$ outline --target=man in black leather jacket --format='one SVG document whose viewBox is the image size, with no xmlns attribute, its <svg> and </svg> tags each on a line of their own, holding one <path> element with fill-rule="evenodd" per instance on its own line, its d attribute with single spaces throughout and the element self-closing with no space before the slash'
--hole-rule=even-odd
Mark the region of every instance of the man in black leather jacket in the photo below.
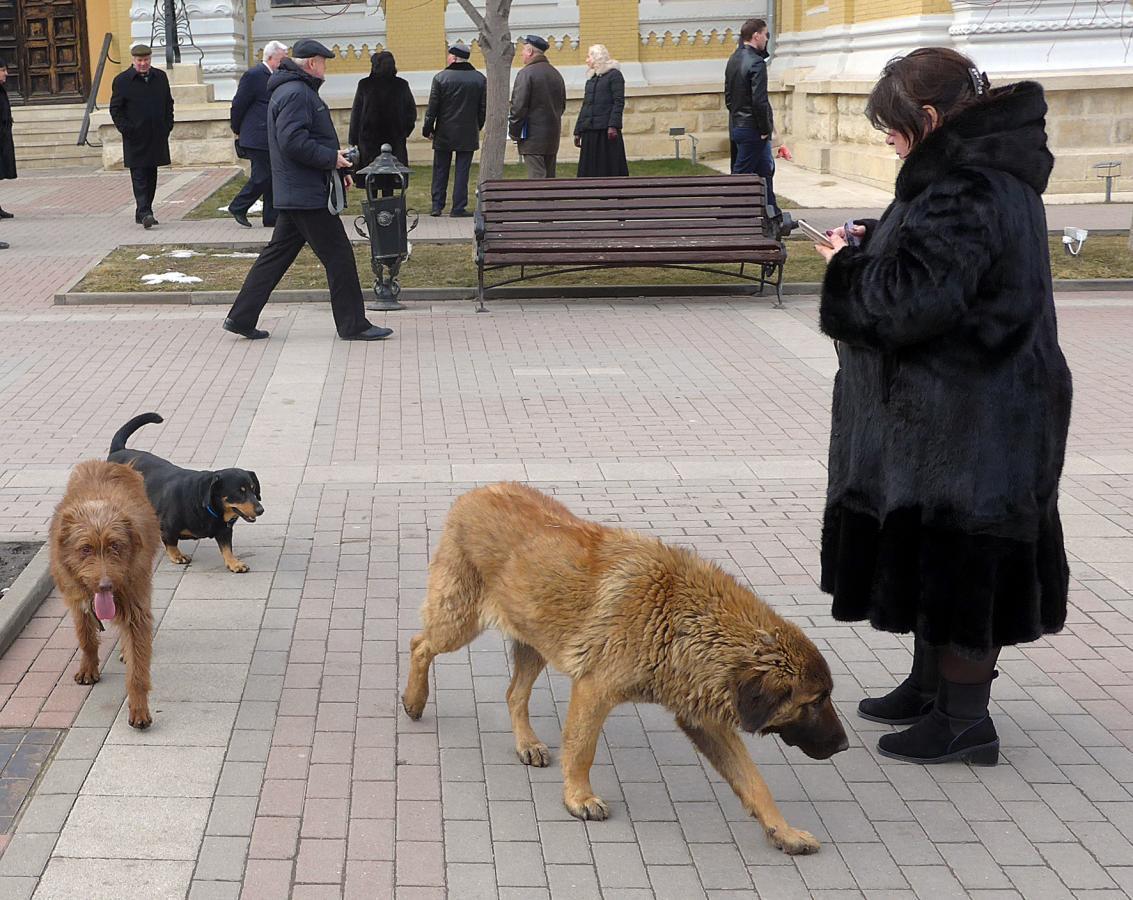
<svg viewBox="0 0 1133 900">
<path fill-rule="evenodd" d="M 273 237 L 253 264 L 222 328 L 251 340 L 267 338 L 270 333 L 255 326 L 272 292 L 305 245 L 309 245 L 326 270 L 336 331 L 343 340 L 373 341 L 387 338 L 393 331 L 368 322 L 353 250 L 337 211 L 331 209 L 332 178 L 340 178 L 336 171 L 352 167 L 341 148 L 328 106 L 318 94 L 325 78 L 326 62 L 336 54 L 314 39 L 302 39 L 293 45 L 294 58 L 284 58 L 268 82 L 269 100 L 267 123 L 274 203 L 278 213 Z M 348 175 L 344 186 L 352 186 Z"/>
<path fill-rule="evenodd" d="M 773 215 L 778 211 L 772 184 L 774 164 L 771 152 L 771 141 L 774 129 L 773 113 L 768 96 L 767 53 L 766 48 L 769 36 L 766 23 L 763 19 L 754 18 L 746 21 L 741 28 L 739 46 L 729 59 L 725 70 L 725 100 L 729 115 L 730 137 L 737 147 L 732 169 L 733 174 L 758 174 L 764 178 L 767 186 L 767 201 Z"/>
<path fill-rule="evenodd" d="M 447 67 L 433 78 L 422 134 L 433 143 L 432 216 L 441 216 L 447 199 L 447 188 L 453 153 L 457 156 L 453 191 L 452 217 L 467 217 L 468 184 L 473 154 L 479 147 L 479 133 L 486 121 L 486 78 L 469 63 L 470 52 L 466 47 L 454 45 L 448 48 Z"/>
</svg>

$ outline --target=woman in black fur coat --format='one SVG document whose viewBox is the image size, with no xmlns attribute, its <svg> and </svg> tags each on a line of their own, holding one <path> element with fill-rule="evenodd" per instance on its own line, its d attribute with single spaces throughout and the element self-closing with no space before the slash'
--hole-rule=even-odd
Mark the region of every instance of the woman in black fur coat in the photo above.
<svg viewBox="0 0 1133 900">
<path fill-rule="evenodd" d="M 831 233 L 832 249 L 817 247 L 828 260 L 820 306 L 821 329 L 838 341 L 840 368 L 834 384 L 828 487 L 822 537 L 822 589 L 833 594 L 833 616 L 842 621 L 868 620 L 879 630 L 916 633 L 912 674 L 888 696 L 862 700 L 858 713 L 870 720 L 913 727 L 879 739 L 882 756 L 927 764 L 957 759 L 994 765 L 1000 743 L 987 709 L 999 650 L 1062 629 L 1066 616 L 1068 572 L 1057 502 L 1071 407 L 1071 376 L 1058 342 L 1042 193 L 1053 165 L 1045 133 L 1046 104 L 1040 84 L 1025 81 L 993 90 L 969 59 L 951 49 L 925 48 L 890 61 L 870 96 L 866 114 L 905 161 L 896 183 L 896 198 L 879 221 L 862 221 Z"/>
<path fill-rule="evenodd" d="M 371 55 L 372 70 L 370 75 L 360 80 L 356 92 L 349 124 L 349 143 L 359 147 L 359 160 L 355 170 L 368 166 L 380 154 L 382 144 L 389 143 L 394 156 L 408 166 L 407 139 L 414 129 L 417 113 L 416 103 L 408 82 L 398 76 L 394 55 L 387 50 Z"/>
</svg>

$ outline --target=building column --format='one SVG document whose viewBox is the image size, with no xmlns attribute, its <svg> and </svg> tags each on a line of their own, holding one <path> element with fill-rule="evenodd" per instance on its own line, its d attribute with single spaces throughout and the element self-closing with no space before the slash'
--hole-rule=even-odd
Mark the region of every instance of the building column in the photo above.
<svg viewBox="0 0 1133 900">
<path fill-rule="evenodd" d="M 641 45 L 638 1 L 611 4 L 608 0 L 577 0 L 579 15 L 579 59 L 584 63 L 588 48 L 596 43 L 605 45 L 613 58 L 620 62 L 620 69 L 628 84 L 645 84 L 641 63 Z"/>
</svg>

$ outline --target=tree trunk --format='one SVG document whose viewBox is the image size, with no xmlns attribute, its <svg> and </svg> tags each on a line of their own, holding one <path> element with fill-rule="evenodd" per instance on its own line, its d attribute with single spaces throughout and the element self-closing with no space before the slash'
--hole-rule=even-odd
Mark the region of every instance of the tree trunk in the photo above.
<svg viewBox="0 0 1133 900">
<path fill-rule="evenodd" d="M 486 121 L 480 154 L 480 181 L 502 178 L 508 134 L 508 120 L 510 101 L 511 69 L 515 48 L 510 35 L 509 18 L 512 0 L 487 0 L 485 14 L 481 15 L 472 4 L 472 0 L 457 0 L 479 30 L 479 45 L 485 59 L 487 83 Z"/>
<path fill-rule="evenodd" d="M 1128 249 L 1130 253 L 1133 253 L 1133 220 L 1131 220 L 1130 227 L 1128 242 Z"/>
</svg>

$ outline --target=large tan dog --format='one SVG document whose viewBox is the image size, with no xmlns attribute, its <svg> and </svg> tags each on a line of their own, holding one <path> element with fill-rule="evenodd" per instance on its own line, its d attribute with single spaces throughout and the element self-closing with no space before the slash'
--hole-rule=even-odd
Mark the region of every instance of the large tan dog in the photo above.
<svg viewBox="0 0 1133 900">
<path fill-rule="evenodd" d="M 56 510 L 50 526 L 50 567 L 56 585 L 70 609 L 83 659 L 73 679 L 80 684 L 94 684 L 100 680 L 98 648 L 102 621 L 118 620 L 122 637 L 122 653 L 127 669 L 128 722 L 135 728 L 143 729 L 153 723 L 148 704 L 153 634 L 152 600 L 152 574 L 161 539 L 157 518 L 148 498 L 142 475 L 127 465 L 89 460 L 74 467 L 63 498 Z"/>
<path fill-rule="evenodd" d="M 798 627 L 780 617 L 732 577 L 687 549 L 666 546 L 657 540 L 583 521 L 553 499 L 520 484 L 499 484 L 465 493 L 453 506 L 431 566 L 427 594 L 421 612 L 425 629 L 411 640 L 411 664 L 403 705 L 410 718 L 420 718 L 427 700 L 429 668 L 436 655 L 460 649 L 491 625 L 516 640 L 514 673 L 507 695 L 518 756 L 528 765 L 548 766 L 549 750 L 531 729 L 527 706 L 534 682 L 548 662 L 572 678 L 571 698 L 562 737 L 563 802 L 572 814 L 583 819 L 606 819 L 609 809 L 591 788 L 589 773 L 604 720 L 617 705 L 630 701 L 660 703 L 674 713 L 681 728 L 732 787 L 748 811 L 759 819 L 773 845 L 791 854 L 817 851 L 817 839 L 787 824 L 737 732 L 774 733 L 815 759 L 825 759 L 849 746 L 831 699 L 832 678 L 825 660 Z"/>
</svg>

